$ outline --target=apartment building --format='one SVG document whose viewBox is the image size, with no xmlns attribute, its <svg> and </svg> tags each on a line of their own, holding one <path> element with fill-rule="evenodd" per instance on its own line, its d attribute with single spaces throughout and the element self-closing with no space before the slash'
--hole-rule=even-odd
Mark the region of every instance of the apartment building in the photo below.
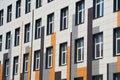
<svg viewBox="0 0 120 80">
<path fill-rule="evenodd" d="M 0 0 L 0 80 L 120 80 L 120 0 Z"/>
</svg>

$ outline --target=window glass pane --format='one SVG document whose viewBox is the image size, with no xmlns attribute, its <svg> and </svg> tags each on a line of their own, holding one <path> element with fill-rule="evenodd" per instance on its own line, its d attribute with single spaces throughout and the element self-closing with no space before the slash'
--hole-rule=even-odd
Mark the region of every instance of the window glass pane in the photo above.
<svg viewBox="0 0 120 80">
<path fill-rule="evenodd" d="M 100 45 L 96 45 L 96 57 L 100 57 Z"/>
<path fill-rule="evenodd" d="M 120 39 L 118 40 L 117 41 L 117 53 L 120 53 Z"/>
</svg>

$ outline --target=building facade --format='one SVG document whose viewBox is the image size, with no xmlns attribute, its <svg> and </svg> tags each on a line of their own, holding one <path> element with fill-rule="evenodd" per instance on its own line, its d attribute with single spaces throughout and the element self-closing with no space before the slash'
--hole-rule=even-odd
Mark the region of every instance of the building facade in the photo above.
<svg viewBox="0 0 120 80">
<path fill-rule="evenodd" d="M 120 0 L 0 0 L 0 80 L 120 80 Z"/>
</svg>

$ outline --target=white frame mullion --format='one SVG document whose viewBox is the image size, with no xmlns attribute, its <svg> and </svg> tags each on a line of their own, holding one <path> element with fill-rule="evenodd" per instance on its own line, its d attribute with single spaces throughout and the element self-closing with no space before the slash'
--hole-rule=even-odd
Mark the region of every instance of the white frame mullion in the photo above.
<svg viewBox="0 0 120 80">
<path fill-rule="evenodd" d="M 25 59 L 25 65 L 24 72 L 28 72 L 28 56 L 26 56 Z"/>
<path fill-rule="evenodd" d="M 35 70 L 39 70 L 40 68 L 40 53 L 36 53 L 36 57 L 35 62 L 36 63 L 35 66 Z M 39 61 L 38 65 L 37 62 L 37 61 Z"/>
<path fill-rule="evenodd" d="M 117 53 L 118 49 L 117 47 L 118 45 L 117 41 L 120 40 L 120 38 L 116 38 L 116 55 L 120 55 L 120 53 Z"/>
<path fill-rule="evenodd" d="M 53 56 L 52 52 L 52 48 L 48 49 L 48 63 L 47 67 L 50 68 L 52 67 L 52 56 Z M 49 66 L 50 64 L 49 63 L 49 59 L 51 56 L 51 66 Z"/>
<path fill-rule="evenodd" d="M 16 73 L 16 67 L 18 69 L 18 59 L 17 58 L 17 63 L 15 60 L 15 74 L 19 73 L 18 72 L 18 70 L 17 71 Z"/>
<path fill-rule="evenodd" d="M 9 61 L 6 61 L 6 65 L 5 72 L 6 73 L 5 76 L 8 76 L 9 74 Z"/>
</svg>

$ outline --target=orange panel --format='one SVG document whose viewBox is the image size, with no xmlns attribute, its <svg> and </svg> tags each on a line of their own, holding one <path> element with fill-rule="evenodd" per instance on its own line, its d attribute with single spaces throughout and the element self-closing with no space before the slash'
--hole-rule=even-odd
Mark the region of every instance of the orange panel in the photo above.
<svg viewBox="0 0 120 80">
<path fill-rule="evenodd" d="M 51 36 L 51 46 L 53 46 L 53 55 L 52 68 L 50 68 L 50 80 L 55 80 L 55 58 L 56 46 L 56 33 L 53 33 Z"/>
<path fill-rule="evenodd" d="M 118 56 L 117 59 L 117 71 L 120 72 L 120 56 Z"/>
<path fill-rule="evenodd" d="M 35 71 L 35 80 L 40 80 L 40 71 L 38 70 L 39 71 Z"/>
<path fill-rule="evenodd" d="M 78 68 L 77 71 L 77 77 L 83 77 L 85 79 L 83 80 L 87 80 L 87 68 L 85 67 L 81 68 Z"/>
<path fill-rule="evenodd" d="M 67 50 L 68 51 L 67 54 L 67 80 L 70 80 L 70 47 L 68 47 Z"/>
<path fill-rule="evenodd" d="M 0 63 L 0 80 L 2 80 L 2 65 Z"/>
<path fill-rule="evenodd" d="M 118 12 L 117 13 L 117 26 L 119 26 L 120 28 L 120 11 Z"/>
<path fill-rule="evenodd" d="M 31 80 L 31 67 L 32 55 L 32 48 L 30 46 L 29 50 L 29 54 L 28 61 L 28 80 Z"/>
</svg>

